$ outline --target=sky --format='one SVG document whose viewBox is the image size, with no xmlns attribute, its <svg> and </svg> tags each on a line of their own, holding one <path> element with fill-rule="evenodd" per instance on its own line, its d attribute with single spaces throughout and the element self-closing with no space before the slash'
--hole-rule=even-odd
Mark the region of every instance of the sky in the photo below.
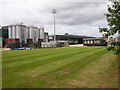
<svg viewBox="0 0 120 90">
<path fill-rule="evenodd" d="M 88 0 L 81 0 L 83 1 L 75 0 L 60 0 L 62 1 L 54 0 L 13 0 L 0 0 L 0 25 L 2 26 L 12 24 L 20 24 L 21 22 L 26 25 L 31 26 L 44 27 L 45 31 L 49 33 L 49 35 L 53 35 L 54 26 L 53 25 L 54 18 L 52 12 L 53 9 L 56 9 L 55 20 L 56 18 L 56 34 L 63 34 L 68 33 L 74 35 L 84 35 L 97 37 L 101 37 L 101 33 L 99 33 L 98 27 L 106 27 L 107 25 L 106 19 L 104 14 L 107 12 L 107 4 L 108 4 L 107 0 L 99 0 L 101 1 L 95 0 L 90 0 L 88 3 Z"/>
</svg>

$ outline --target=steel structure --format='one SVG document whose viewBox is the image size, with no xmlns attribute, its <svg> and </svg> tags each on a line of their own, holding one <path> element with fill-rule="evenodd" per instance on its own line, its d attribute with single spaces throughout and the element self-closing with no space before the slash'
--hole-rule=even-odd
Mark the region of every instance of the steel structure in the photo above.
<svg viewBox="0 0 120 90">
<path fill-rule="evenodd" d="M 56 36 L 55 25 L 55 17 L 56 11 L 55 8 L 52 12 L 54 16 L 54 42 L 56 42 Z"/>
</svg>

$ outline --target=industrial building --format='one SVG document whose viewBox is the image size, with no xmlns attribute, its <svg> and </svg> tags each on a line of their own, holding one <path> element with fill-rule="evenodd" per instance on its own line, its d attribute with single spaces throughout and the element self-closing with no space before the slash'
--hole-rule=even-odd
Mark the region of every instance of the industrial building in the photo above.
<svg viewBox="0 0 120 90">
<path fill-rule="evenodd" d="M 84 38 L 83 41 L 83 45 L 88 46 L 106 46 L 107 44 L 107 43 L 106 39 L 100 38 Z"/>
<path fill-rule="evenodd" d="M 84 38 L 94 38 L 89 36 L 73 35 L 56 35 L 56 41 L 59 42 L 66 42 L 70 44 L 82 44 L 83 42 L 82 43 L 83 39 Z M 50 35 L 49 38 L 50 41 L 53 41 L 53 35 Z"/>
<path fill-rule="evenodd" d="M 28 26 L 20 24 L 15 24 L 17 25 L 10 25 L 1 27 L 0 32 L 1 33 L 0 37 L 3 38 L 0 40 L 3 40 L 3 45 L 2 43 L 3 47 L 7 47 L 8 45 L 8 43 L 17 42 L 19 42 L 21 45 L 26 44 L 30 44 L 36 42 L 47 42 L 48 40 L 48 33 L 46 33 L 44 32 L 44 28 L 40 28 L 32 26 Z"/>
<path fill-rule="evenodd" d="M 32 26 L 28 26 L 21 24 L 16 24 L 14 25 L 2 26 L 0 30 L 0 47 L 12 47 L 9 45 L 14 44 L 13 47 L 15 46 L 18 47 L 30 47 L 40 45 L 37 47 L 41 47 L 41 45 L 43 42 L 46 46 L 46 42 L 48 45 L 48 42 L 53 43 L 54 36 L 52 35 L 48 35 L 48 33 L 46 32 L 44 32 L 44 28 L 40 28 Z M 88 38 L 93 38 L 95 37 L 86 36 L 76 35 L 72 35 L 66 34 L 64 35 L 56 35 L 56 41 L 59 43 L 67 43 L 71 45 L 72 44 L 83 44 L 83 39 Z"/>
<path fill-rule="evenodd" d="M 45 32 L 44 35 L 44 42 L 49 42 L 49 37 L 47 32 Z"/>
</svg>

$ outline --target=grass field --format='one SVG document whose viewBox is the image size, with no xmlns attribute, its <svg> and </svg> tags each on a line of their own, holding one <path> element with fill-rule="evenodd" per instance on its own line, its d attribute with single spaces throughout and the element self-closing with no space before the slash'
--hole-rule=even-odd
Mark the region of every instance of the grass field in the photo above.
<svg viewBox="0 0 120 90">
<path fill-rule="evenodd" d="M 3 51 L 2 56 L 3 59 L 2 64 L 3 69 L 2 74 L 2 84 L 3 88 L 117 88 L 118 86 L 118 61 L 117 56 L 108 51 L 106 51 L 105 47 L 65 47 L 61 48 L 51 48 L 41 49 L 27 50 L 23 50 Z"/>
</svg>

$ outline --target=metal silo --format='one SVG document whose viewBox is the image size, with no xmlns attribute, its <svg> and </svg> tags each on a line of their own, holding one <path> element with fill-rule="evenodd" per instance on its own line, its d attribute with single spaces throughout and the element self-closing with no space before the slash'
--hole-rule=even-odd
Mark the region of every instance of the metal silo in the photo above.
<svg viewBox="0 0 120 90">
<path fill-rule="evenodd" d="M 33 40 L 31 34 L 32 31 L 30 30 L 32 30 L 31 27 L 27 27 L 28 31 L 27 29 L 28 34 L 27 43 L 30 44 L 34 41 Z"/>
<path fill-rule="evenodd" d="M 12 37 L 12 26 L 10 26 L 12 25 L 8 26 L 8 33 L 9 31 L 8 38 L 11 39 Z"/>
<path fill-rule="evenodd" d="M 24 25 L 23 28 L 24 32 L 23 30 L 24 36 L 25 43 L 27 43 L 28 35 L 28 27 Z"/>
<path fill-rule="evenodd" d="M 19 39 L 20 42 L 22 42 L 21 37 L 21 25 L 16 25 L 16 38 Z"/>
<path fill-rule="evenodd" d="M 16 26 L 14 25 L 12 25 L 12 39 L 15 39 L 16 37 Z"/>
<path fill-rule="evenodd" d="M 30 27 L 27 27 L 28 31 L 27 29 L 28 35 L 28 39 L 30 39 Z"/>
<path fill-rule="evenodd" d="M 32 27 L 32 35 L 33 43 L 35 41 L 34 38 L 35 34 L 34 36 L 34 27 Z"/>
<path fill-rule="evenodd" d="M 40 31 L 40 39 L 44 40 L 44 28 L 41 28 Z"/>
<path fill-rule="evenodd" d="M 24 25 L 21 25 L 21 42 L 24 43 L 25 43 L 25 31 L 24 33 L 25 29 Z"/>
<path fill-rule="evenodd" d="M 33 27 L 31 25 L 29 33 L 31 34 L 29 36 L 31 37 L 29 38 L 33 40 Z"/>
<path fill-rule="evenodd" d="M 19 25 L 16 25 L 16 38 L 20 38 L 20 30 L 21 32 L 20 27 Z"/>
<path fill-rule="evenodd" d="M 38 41 L 40 35 L 39 34 L 39 28 L 36 28 L 36 32 L 37 36 L 36 34 L 36 40 Z"/>
<path fill-rule="evenodd" d="M 38 32 L 39 34 L 38 35 L 38 39 L 40 39 L 40 28 L 38 28 Z"/>
<path fill-rule="evenodd" d="M 37 27 L 34 27 L 34 41 L 37 42 L 38 40 L 38 32 Z"/>
</svg>

